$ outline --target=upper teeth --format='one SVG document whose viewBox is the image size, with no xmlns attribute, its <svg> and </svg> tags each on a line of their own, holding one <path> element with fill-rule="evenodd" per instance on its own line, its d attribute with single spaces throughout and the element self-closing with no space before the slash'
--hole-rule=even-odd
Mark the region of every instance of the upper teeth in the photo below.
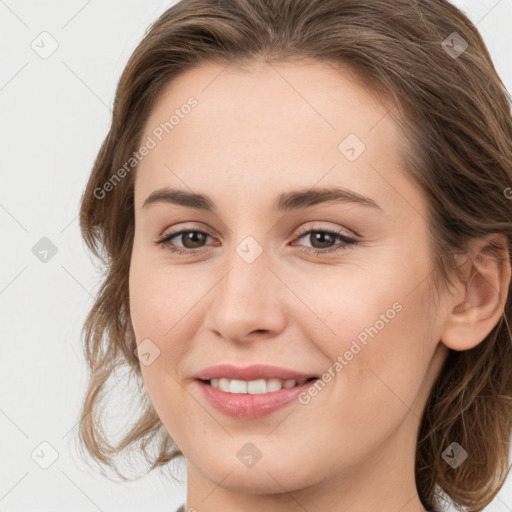
<svg viewBox="0 0 512 512">
<path fill-rule="evenodd" d="M 225 392 L 228 392 L 238 394 L 265 394 L 263 393 L 278 391 L 283 388 L 290 388 L 305 383 L 307 379 L 303 379 L 299 381 L 293 380 L 283 380 L 275 378 L 267 379 L 262 379 L 250 381 L 222 378 L 210 379 L 211 386 Z"/>
</svg>

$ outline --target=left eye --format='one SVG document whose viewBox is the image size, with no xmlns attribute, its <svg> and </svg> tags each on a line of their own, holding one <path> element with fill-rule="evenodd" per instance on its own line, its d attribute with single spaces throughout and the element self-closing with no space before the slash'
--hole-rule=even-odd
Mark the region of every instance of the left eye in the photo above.
<svg viewBox="0 0 512 512">
<path fill-rule="evenodd" d="M 318 254 L 325 254 L 345 250 L 350 246 L 356 244 L 358 241 L 348 236 L 343 233 L 326 229 L 314 229 L 302 233 L 296 238 L 299 240 L 308 237 L 313 246 L 299 246 L 304 250 Z M 203 248 L 209 236 L 208 233 L 198 230 L 184 230 L 167 235 L 157 240 L 155 243 L 164 247 L 173 253 L 186 254 L 198 251 L 194 250 Z M 182 245 L 177 245 L 170 241 L 181 236 L 181 241 Z M 340 247 L 333 247 L 337 239 L 343 243 Z"/>
<path fill-rule="evenodd" d="M 305 247 L 305 249 L 310 250 L 318 254 L 334 252 L 344 250 L 358 241 L 340 232 L 324 229 L 312 229 L 301 234 L 298 239 L 306 238 L 307 236 L 313 247 Z M 342 243 L 342 247 L 332 248 L 336 240 L 340 240 Z"/>
</svg>

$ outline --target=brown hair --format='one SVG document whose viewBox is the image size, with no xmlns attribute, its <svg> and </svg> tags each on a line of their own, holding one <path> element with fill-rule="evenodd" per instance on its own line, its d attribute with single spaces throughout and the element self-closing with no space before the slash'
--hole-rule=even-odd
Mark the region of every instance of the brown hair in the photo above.
<svg viewBox="0 0 512 512">
<path fill-rule="evenodd" d="M 409 143 L 406 171 L 422 189 L 429 204 L 428 224 L 439 283 L 446 285 L 457 271 L 454 256 L 467 250 L 469 240 L 501 232 L 507 239 L 505 250 L 510 254 L 512 203 L 503 191 L 512 184 L 512 123 L 509 98 L 477 29 L 464 14 L 445 0 L 183 0 L 170 8 L 153 24 L 129 60 L 117 86 L 111 128 L 100 149 L 82 199 L 79 224 L 88 247 L 105 263 L 105 278 L 84 326 L 85 354 L 91 372 L 79 428 L 79 440 L 96 461 L 113 468 L 124 479 L 113 459 L 135 445 L 152 470 L 182 455 L 167 434 L 144 391 L 129 314 L 128 278 L 134 230 L 134 171 L 118 182 L 103 200 L 97 193 L 127 161 L 138 147 L 146 119 L 164 87 L 176 76 L 204 62 L 243 65 L 259 58 L 269 62 L 308 58 L 350 68 L 374 94 L 389 98 L 399 109 L 398 120 Z M 512 337 L 508 322 L 512 317 L 512 300 L 509 287 L 503 315 L 488 336 L 472 350 L 450 352 L 431 392 L 420 426 L 416 456 L 416 484 L 421 501 L 429 509 L 445 494 L 456 504 L 478 512 L 496 496 L 507 476 L 512 413 Z M 105 435 L 102 403 L 107 394 L 107 382 L 118 368 L 127 367 L 131 378 L 138 383 L 142 406 L 136 421 L 115 444 Z M 442 452 L 455 440 L 471 455 L 461 466 L 454 470 L 442 459 Z M 467 48 L 459 56 L 449 52 L 454 43 L 467 42 Z M 154 454 L 148 448 L 157 445 Z"/>
</svg>

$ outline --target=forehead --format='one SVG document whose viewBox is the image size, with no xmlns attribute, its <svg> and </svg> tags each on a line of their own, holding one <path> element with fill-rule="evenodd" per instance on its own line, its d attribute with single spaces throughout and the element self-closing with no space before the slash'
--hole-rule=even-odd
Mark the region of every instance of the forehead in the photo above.
<svg viewBox="0 0 512 512">
<path fill-rule="evenodd" d="M 378 103 L 355 79 L 350 73 L 320 62 L 271 64 L 257 63 L 246 69 L 218 64 L 203 64 L 178 76 L 167 86 L 151 111 L 141 140 L 154 139 L 155 146 L 142 161 L 137 169 L 136 202 L 139 206 L 147 195 L 157 186 L 178 185 L 201 191 L 206 189 L 214 196 L 232 197 L 242 191 L 269 195 L 270 189 L 278 191 L 318 184 L 343 186 L 367 195 L 380 196 L 384 184 L 383 177 L 402 180 L 399 148 L 402 143 L 398 128 L 389 114 L 389 106 Z M 402 183 L 403 188 L 413 184 Z"/>
</svg>

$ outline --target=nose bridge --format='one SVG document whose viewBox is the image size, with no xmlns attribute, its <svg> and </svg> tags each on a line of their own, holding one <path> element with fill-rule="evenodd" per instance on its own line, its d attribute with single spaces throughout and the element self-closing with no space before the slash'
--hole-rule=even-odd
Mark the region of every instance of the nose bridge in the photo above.
<svg viewBox="0 0 512 512">
<path fill-rule="evenodd" d="M 215 288 L 208 314 L 208 327 L 224 338 L 241 341 L 256 331 L 270 335 L 274 335 L 282 329 L 286 322 L 284 299 L 282 291 L 283 285 L 269 269 L 271 262 L 270 254 L 266 253 L 263 247 L 251 237 L 247 237 L 233 249 L 230 255 L 226 257 L 223 276 Z"/>
<path fill-rule="evenodd" d="M 236 298 L 239 303 L 249 302 L 255 307 L 257 302 L 268 302 L 266 295 L 270 293 L 272 287 L 268 280 L 272 275 L 268 268 L 270 263 L 270 256 L 265 251 L 258 255 L 255 247 L 253 243 L 244 241 L 238 245 L 230 256 L 228 264 L 229 268 L 229 273 L 226 278 L 224 285 L 223 294 L 226 298 Z"/>
</svg>

